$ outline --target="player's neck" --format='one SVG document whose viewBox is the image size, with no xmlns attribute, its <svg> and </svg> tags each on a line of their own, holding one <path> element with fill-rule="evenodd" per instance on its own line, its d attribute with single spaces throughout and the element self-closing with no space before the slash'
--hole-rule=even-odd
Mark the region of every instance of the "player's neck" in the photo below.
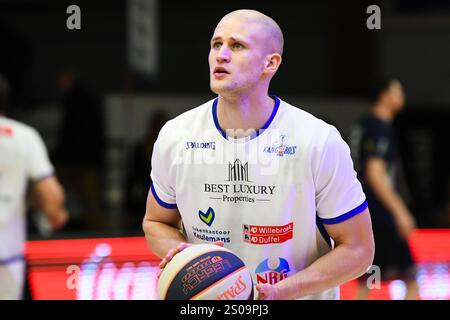
<svg viewBox="0 0 450 320">
<path fill-rule="evenodd" d="M 275 101 L 267 95 L 238 95 L 229 97 L 219 96 L 217 108 L 217 115 L 221 129 L 228 133 L 231 132 L 233 137 L 238 138 L 249 136 L 253 130 L 253 132 L 260 129 L 267 122 L 271 115 L 275 104 Z"/>
</svg>

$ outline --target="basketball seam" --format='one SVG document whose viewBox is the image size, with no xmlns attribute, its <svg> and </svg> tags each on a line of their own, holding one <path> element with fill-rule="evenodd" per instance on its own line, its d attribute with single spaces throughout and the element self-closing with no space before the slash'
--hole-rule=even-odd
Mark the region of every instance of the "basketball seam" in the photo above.
<svg viewBox="0 0 450 320">
<path fill-rule="evenodd" d="M 249 299 L 251 295 L 252 297 L 251 301 L 252 300 L 254 300 L 254 287 L 252 282 L 252 289 L 247 297 L 246 301 L 247 300 L 251 300 Z"/>
</svg>

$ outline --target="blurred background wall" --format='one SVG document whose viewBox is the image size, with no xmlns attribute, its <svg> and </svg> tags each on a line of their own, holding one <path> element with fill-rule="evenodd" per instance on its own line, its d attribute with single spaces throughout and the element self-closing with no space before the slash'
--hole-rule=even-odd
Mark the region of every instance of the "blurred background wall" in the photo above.
<svg viewBox="0 0 450 320">
<path fill-rule="evenodd" d="M 112 234 L 142 234 L 140 221 L 144 213 L 145 204 L 140 199 L 145 198 L 149 180 L 151 143 L 163 122 L 214 97 L 209 89 L 208 56 L 210 38 L 217 23 L 226 12 L 241 8 L 253 8 L 272 16 L 280 25 L 285 35 L 285 50 L 283 63 L 272 83 L 271 92 L 336 126 L 346 139 L 351 127 L 369 108 L 371 101 L 368 96 L 371 83 L 376 77 L 396 77 L 403 83 L 407 100 L 406 108 L 396 122 L 402 144 L 402 156 L 411 193 L 410 205 L 420 227 L 450 227 L 449 137 L 450 111 L 450 1 L 389 0 L 378 3 L 381 9 L 381 30 L 368 30 L 366 7 L 377 2 L 362 1 L 358 4 L 334 0 L 320 1 L 230 1 L 218 3 L 149 0 L 95 1 L 1 0 L 0 5 L 0 70 L 12 83 L 13 97 L 8 116 L 33 125 L 41 132 L 68 191 L 68 206 L 73 218 L 63 233 L 69 237 L 71 233 L 88 232 L 99 235 Z M 75 186 L 74 177 L 64 176 L 65 166 L 81 153 L 91 154 L 93 158 L 79 159 L 81 163 L 91 165 L 90 173 L 79 184 L 88 194 L 81 196 Z M 69 30 L 66 26 L 67 6 L 77 4 L 81 10 L 81 30 Z M 65 141 L 76 141 L 80 144 L 74 156 L 67 156 Z M 75 81 L 81 85 L 70 91 L 67 84 Z M 70 101 L 76 101 L 81 107 L 69 110 Z M 38 234 L 32 223 L 30 233 Z M 89 150 L 88 144 L 96 151 L 94 156 Z"/>
</svg>

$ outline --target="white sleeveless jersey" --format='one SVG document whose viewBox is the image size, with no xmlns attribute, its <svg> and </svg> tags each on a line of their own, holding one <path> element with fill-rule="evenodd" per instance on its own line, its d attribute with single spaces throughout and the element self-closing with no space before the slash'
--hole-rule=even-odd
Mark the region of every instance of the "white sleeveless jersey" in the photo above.
<svg viewBox="0 0 450 320">
<path fill-rule="evenodd" d="M 212 100 L 169 121 L 161 130 L 154 147 L 152 158 L 152 193 L 160 205 L 167 208 L 178 208 L 182 218 L 184 230 L 189 242 L 202 243 L 223 240 L 226 246 L 240 256 L 252 273 L 254 283 L 275 283 L 300 271 L 331 250 L 333 243 L 323 225 L 339 223 L 363 211 L 367 206 L 362 188 L 356 177 L 348 146 L 334 127 L 304 111 L 274 97 L 276 102 L 272 115 L 264 127 L 250 138 L 238 140 L 227 139 L 227 134 L 221 130 L 217 117 L 217 99 Z M 339 299 L 338 287 L 307 298 L 312 299 Z"/>
<path fill-rule="evenodd" d="M 25 200 L 27 185 L 29 181 L 37 181 L 53 174 L 53 168 L 49 160 L 45 146 L 37 131 L 29 126 L 13 120 L 0 116 L 0 262 L 4 264 L 15 261 L 17 257 L 23 253 L 23 245 L 26 239 L 25 212 L 26 207 Z"/>
</svg>

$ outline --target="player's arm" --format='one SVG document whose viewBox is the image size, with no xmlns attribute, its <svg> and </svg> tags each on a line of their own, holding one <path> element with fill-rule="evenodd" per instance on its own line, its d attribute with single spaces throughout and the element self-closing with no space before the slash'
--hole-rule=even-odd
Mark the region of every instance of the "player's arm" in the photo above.
<svg viewBox="0 0 450 320">
<path fill-rule="evenodd" d="M 172 250 L 182 244 L 187 242 L 180 229 L 181 216 L 178 209 L 169 209 L 162 206 L 157 202 L 151 191 L 149 191 L 147 199 L 146 210 L 143 222 L 143 230 L 150 249 L 154 254 L 161 258 L 166 257 L 170 250 Z"/>
<path fill-rule="evenodd" d="M 328 289 L 338 286 L 365 273 L 372 263 L 374 255 L 374 243 L 369 210 L 367 209 L 349 219 L 339 223 L 324 225 L 328 233 L 335 243 L 335 248 L 328 253 L 318 259 L 308 267 L 290 277 L 283 280 L 274 285 L 263 285 L 263 294 L 270 295 L 262 298 L 274 299 L 278 300 L 291 299 L 296 299 L 321 292 Z"/>
<path fill-rule="evenodd" d="M 31 195 L 34 207 L 40 212 L 44 214 L 52 226 L 54 230 L 62 228 L 66 223 L 68 219 L 68 214 L 64 206 L 65 198 L 65 194 L 63 188 L 55 176 L 51 176 L 32 183 L 31 190 Z"/>
<path fill-rule="evenodd" d="M 392 186 L 388 179 L 387 166 L 386 161 L 380 157 L 371 157 L 366 161 L 365 168 L 365 178 L 370 187 L 378 199 L 392 215 L 398 227 L 400 233 L 403 238 L 407 239 L 409 235 L 415 227 L 415 220 L 400 196 Z"/>
</svg>

